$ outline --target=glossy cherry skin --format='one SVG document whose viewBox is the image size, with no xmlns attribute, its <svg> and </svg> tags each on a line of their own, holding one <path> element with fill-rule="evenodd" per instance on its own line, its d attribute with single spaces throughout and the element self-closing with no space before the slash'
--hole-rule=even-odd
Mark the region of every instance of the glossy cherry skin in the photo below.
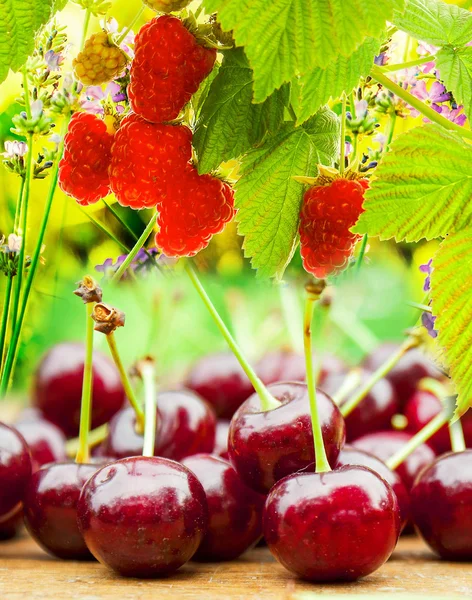
<svg viewBox="0 0 472 600">
<path fill-rule="evenodd" d="M 77 520 L 77 505 L 82 488 L 89 477 L 95 473 L 100 466 L 91 464 L 78 464 L 70 462 L 45 465 L 33 474 L 25 497 L 24 508 L 25 524 L 31 535 L 42 548 L 52 555 L 62 559 L 85 560 L 92 558 L 78 527 Z"/>
<path fill-rule="evenodd" d="M 412 512 L 414 524 L 417 530 L 432 549 L 443 558 L 449 560 L 472 560 L 472 450 L 467 450 L 459 453 L 448 453 L 439 457 L 427 468 L 423 471 L 416 481 L 411 492 Z"/>
<path fill-rule="evenodd" d="M 186 458 L 181 462 L 195 474 L 205 490 L 209 513 L 208 529 L 193 560 L 212 561 L 234 560 L 258 542 L 262 534 L 262 516 L 265 500 L 265 496 L 253 491 L 245 485 L 229 462 L 213 455 L 201 454 Z"/>
<path fill-rule="evenodd" d="M 265 412 L 261 411 L 260 399 L 257 394 L 252 395 L 236 412 L 231 422 L 228 441 L 228 447 L 230 459 L 237 472 L 249 487 L 262 494 L 267 493 L 277 481 L 290 474 L 303 469 L 314 463 L 315 457 L 307 385 L 297 382 L 281 382 L 268 387 L 273 396 L 282 403 L 279 407 Z M 330 398 L 319 389 L 317 395 L 324 442 L 328 459 L 331 465 L 335 466 L 339 452 L 345 442 L 345 430 L 344 421 L 339 410 Z"/>
<path fill-rule="evenodd" d="M 352 581 L 372 573 L 388 560 L 396 545 L 400 530 L 400 519 L 397 499 L 390 485 L 372 470 L 361 466 L 347 466 L 331 472 L 318 474 L 306 472 L 293 474 L 278 482 L 268 495 L 264 511 L 263 530 L 268 547 L 277 560 L 291 572 L 302 578 L 318 582 Z"/>
<path fill-rule="evenodd" d="M 190 455 L 203 452 L 212 452 L 215 443 L 216 418 L 211 406 L 190 390 L 161 391 L 157 398 L 157 417 L 155 454 L 167 458 L 178 460 Z M 102 446 L 101 451 L 103 455 L 124 458 L 141 454 L 143 446 L 143 436 L 137 434 L 135 414 L 132 408 L 128 407 L 122 410 L 114 416 L 109 425 L 109 434 Z"/>
<path fill-rule="evenodd" d="M 61 429 L 45 419 L 39 419 L 34 421 L 26 421 L 17 423 L 16 428 L 21 433 L 28 445 L 31 453 L 33 470 L 37 470 L 42 465 L 54 462 L 61 462 L 67 460 L 66 451 L 66 439 Z"/>
<path fill-rule="evenodd" d="M 396 472 L 391 470 L 385 463 L 371 454 L 355 448 L 351 446 L 345 445 L 339 454 L 336 469 L 349 465 L 368 467 L 383 478 L 392 488 L 395 493 L 399 505 L 401 524 L 401 529 L 404 528 L 410 516 L 410 498 L 401 478 Z"/>
<path fill-rule="evenodd" d="M 381 460 L 386 461 L 405 445 L 413 436 L 411 433 L 400 431 L 386 431 L 368 434 L 354 441 L 352 445 L 356 448 L 372 454 Z M 411 489 L 416 477 L 421 470 L 435 459 L 436 455 L 433 449 L 428 444 L 421 444 L 395 471 L 399 474 L 407 490 Z"/>
<path fill-rule="evenodd" d="M 230 419 L 238 407 L 253 393 L 254 389 L 235 356 L 228 352 L 222 352 L 205 356 L 195 363 L 186 380 L 185 386 L 195 392 L 211 404 L 219 418 Z"/>
<path fill-rule="evenodd" d="M 305 360 L 303 355 L 289 350 L 279 350 L 267 354 L 256 364 L 256 372 L 265 385 L 269 385 L 281 381 L 297 381 L 304 382 L 306 378 L 305 367 Z M 346 371 L 346 365 L 339 359 L 330 355 L 324 355 L 321 360 L 321 369 L 319 378 L 319 382 L 324 381 L 329 375 L 337 373 L 340 374 Z"/>
<path fill-rule="evenodd" d="M 0 518 L 0 541 L 6 541 L 11 539 L 15 537 L 21 530 L 23 526 L 23 510 L 21 506 L 11 512 L 7 518 Z"/>
<path fill-rule="evenodd" d="M 216 428 L 215 443 L 213 451 L 213 454 L 217 455 L 225 459 L 229 460 L 228 445 L 228 437 L 229 433 L 230 421 L 220 419 L 217 421 Z"/>
<path fill-rule="evenodd" d="M 45 417 L 63 430 L 67 437 L 74 437 L 78 435 L 80 416 L 81 395 L 85 352 L 83 344 L 77 343 L 61 343 L 51 348 L 45 355 L 40 363 L 36 373 L 33 391 L 33 397 L 34 405 L 40 409 Z M 92 429 L 107 422 L 124 404 L 125 396 L 118 372 L 112 361 L 99 351 L 94 351 L 93 362 L 93 380 Z"/>
<path fill-rule="evenodd" d="M 351 413 L 345 418 L 346 430 L 346 438 L 348 442 L 373 431 L 386 430 L 391 428 L 391 419 L 398 412 L 399 408 L 396 395 L 393 387 L 388 380 L 382 379 L 375 384 L 367 395 Z M 333 395 L 340 389 L 346 376 L 345 374 L 336 374 L 328 376 L 320 386 L 328 395 Z M 361 382 L 364 383 L 372 373 L 363 368 L 361 372 Z M 354 396 L 360 385 L 351 392 L 350 396 Z M 349 399 L 347 398 L 341 404 L 341 405 Z"/>
<path fill-rule="evenodd" d="M 19 506 L 23 499 L 31 476 L 32 468 L 30 452 L 25 440 L 17 430 L 0 422 L 0 519 L 7 520 L 18 510 Z"/>
<path fill-rule="evenodd" d="M 428 422 L 441 412 L 442 408 L 441 401 L 433 394 L 427 391 L 417 390 L 407 403 L 404 410 L 404 414 L 408 420 L 407 431 L 415 433 L 422 429 Z M 428 440 L 428 444 L 432 446 L 438 454 L 442 454 L 451 450 L 450 436 L 448 426 L 444 425 L 439 431 Z M 467 447 L 472 445 L 472 412 L 467 412 L 462 416 L 461 422 Z"/>
<path fill-rule="evenodd" d="M 409 399 L 416 390 L 418 383 L 422 378 L 429 377 L 438 379 L 442 377 L 440 372 L 431 360 L 426 357 L 419 349 L 412 349 L 405 354 L 391 371 L 385 376 L 392 384 L 395 390 L 400 406 L 404 406 Z M 392 342 L 386 342 L 377 348 L 368 356 L 364 362 L 364 366 L 369 370 L 374 371 L 382 365 L 399 348 L 399 344 Z"/>
<path fill-rule="evenodd" d="M 121 575 L 133 577 L 156 577 L 172 573 L 192 558 L 203 539 L 208 524 L 208 509 L 204 490 L 195 475 L 181 464 L 164 458 L 130 457 L 103 467 L 88 481 L 81 495 L 78 508 L 79 525 L 90 550 L 99 561 Z"/>
</svg>

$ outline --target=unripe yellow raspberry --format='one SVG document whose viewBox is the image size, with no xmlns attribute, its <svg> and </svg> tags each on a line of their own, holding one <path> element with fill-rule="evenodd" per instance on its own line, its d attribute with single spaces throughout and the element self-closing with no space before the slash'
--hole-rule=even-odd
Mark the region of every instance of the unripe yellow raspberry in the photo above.
<svg viewBox="0 0 472 600">
<path fill-rule="evenodd" d="M 143 3 L 150 7 L 152 9 L 158 12 L 168 13 L 180 10 L 184 8 L 189 4 L 191 0 L 143 0 Z"/>
<path fill-rule="evenodd" d="M 86 85 L 99 85 L 110 81 L 120 74 L 124 69 L 128 61 L 126 54 L 118 47 L 110 42 L 107 31 L 102 31 L 91 36 L 86 42 L 83 49 L 73 61 L 73 67 L 77 79 Z"/>
</svg>

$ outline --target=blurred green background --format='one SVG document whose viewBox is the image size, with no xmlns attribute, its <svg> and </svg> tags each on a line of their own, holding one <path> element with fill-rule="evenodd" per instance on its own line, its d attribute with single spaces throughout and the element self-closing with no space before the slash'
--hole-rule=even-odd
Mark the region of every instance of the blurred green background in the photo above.
<svg viewBox="0 0 472 600">
<path fill-rule="evenodd" d="M 84 210 L 58 190 L 56 194 L 40 267 L 23 334 L 14 387 L 22 395 L 26 395 L 35 366 L 46 348 L 63 339 L 83 339 L 85 313 L 80 300 L 73 295 L 74 283 L 87 273 L 103 277 L 93 269 L 108 258 L 116 259 L 124 251 L 91 223 L 87 213 L 102 222 L 129 248 L 134 241 L 101 202 Z M 436 249 L 436 242 L 417 245 L 399 245 L 370 240 L 365 263 L 358 274 L 353 268 L 337 280 L 331 319 L 316 340 L 317 346 L 339 355 L 354 365 L 382 339 L 401 339 L 403 331 L 417 320 L 419 311 L 407 305 L 408 301 L 422 302 L 424 276 L 417 268 L 427 262 Z M 207 352 L 226 346 L 178 265 L 175 271 L 149 271 L 139 282 L 125 281 L 118 287 L 104 284 L 104 301 L 124 310 L 127 316 L 126 328 L 117 332 L 117 339 L 127 365 L 148 352 L 156 356 L 161 377 L 164 382 L 179 380 L 192 360 Z M 249 356 L 255 360 L 269 349 L 281 346 L 302 346 L 301 313 L 304 276 L 298 251 L 286 274 L 285 283 L 281 285 L 258 281 L 241 251 L 242 240 L 237 236 L 235 224 L 231 224 L 195 261 L 213 299 Z M 19 109 L 16 99 L 20 91 L 21 76 L 11 74 L 0 87 L 0 146 L 14 137 L 11 133 L 11 118 Z M 11 232 L 15 205 L 19 186 L 19 178 L 0 166 L 0 236 Z M 78 5 L 69 4 L 56 20 L 66 26 L 69 39 L 68 62 L 76 55 L 82 31 L 83 15 Z M 44 181 L 34 181 L 30 200 L 29 235 L 32 244 L 41 218 L 49 182 L 48 178 Z M 110 13 L 122 28 L 132 20 L 140 5 L 139 1 L 115 0 Z M 138 235 L 149 217 L 145 211 L 135 212 L 114 205 Z M 421 119 L 404 119 L 398 123 L 396 134 L 421 123 Z M 100 30 L 99 19 L 92 18 L 89 33 Z M 97 333 L 96 347 L 106 349 L 105 338 Z M 135 30 L 154 15 L 147 9 Z M 4 277 L 0 277 L 0 298 L 3 303 Z M 451 2 L 469 9 L 472 1 Z"/>
</svg>

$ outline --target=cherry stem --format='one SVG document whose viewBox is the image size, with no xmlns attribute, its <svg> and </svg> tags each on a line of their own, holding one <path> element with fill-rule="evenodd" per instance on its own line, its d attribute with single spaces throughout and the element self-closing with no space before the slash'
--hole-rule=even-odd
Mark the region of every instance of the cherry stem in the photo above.
<svg viewBox="0 0 472 600">
<path fill-rule="evenodd" d="M 394 470 L 402 463 L 422 444 L 426 442 L 451 419 L 454 411 L 455 400 L 452 396 L 444 400 L 444 410 L 438 414 L 406 443 L 405 446 L 387 460 L 386 463 L 389 468 Z"/>
<path fill-rule="evenodd" d="M 143 13 L 146 7 L 144 4 L 142 6 L 131 22 L 115 41 L 115 43 L 118 47 L 123 42 L 126 37 Z"/>
<path fill-rule="evenodd" d="M 88 448 L 90 449 L 95 447 L 105 440 L 108 436 L 109 430 L 108 424 L 104 424 L 94 429 L 89 431 L 88 438 Z M 79 437 L 70 439 L 66 443 L 66 452 L 68 456 L 73 456 L 77 454 L 79 447 Z"/>
<path fill-rule="evenodd" d="M 276 408 L 280 405 L 279 401 L 271 395 L 269 391 L 259 378 L 244 356 L 241 350 L 220 316 L 216 308 L 207 294 L 194 269 L 186 262 L 184 268 L 195 289 L 200 297 L 231 350 L 239 362 L 242 368 L 251 382 L 260 399 L 261 404 L 261 408 L 263 412 Z"/>
<path fill-rule="evenodd" d="M 88 442 L 91 420 L 92 389 L 93 381 L 93 346 L 94 324 L 91 316 L 95 302 L 90 302 L 85 305 L 86 311 L 86 333 L 85 356 L 82 389 L 80 418 L 79 435 L 79 444 L 76 457 L 76 463 L 88 463 L 90 459 L 89 443 Z"/>
<path fill-rule="evenodd" d="M 314 292 L 307 286 L 306 291 L 304 318 L 304 348 L 307 386 L 308 390 L 315 452 L 316 473 L 332 471 L 328 461 L 324 444 L 321 425 L 318 412 L 316 388 L 313 364 L 312 339 L 312 322 L 315 303 L 319 299 L 322 289 L 318 292 Z"/>
<path fill-rule="evenodd" d="M 145 424 L 144 433 L 143 456 L 148 457 L 154 457 L 156 429 L 156 394 L 157 394 L 155 378 L 155 369 L 153 361 L 146 359 L 140 367 L 140 371 L 144 386 L 145 410 Z"/>
<path fill-rule="evenodd" d="M 347 375 L 344 379 L 342 384 L 340 387 L 332 396 L 333 401 L 339 406 L 362 382 L 361 373 L 360 369 L 352 369 Z"/>
<path fill-rule="evenodd" d="M 343 93 L 342 98 L 341 122 L 340 143 L 340 156 L 339 171 L 340 175 L 343 175 L 345 170 L 345 147 L 346 125 L 346 95 L 347 94 Z"/>
<path fill-rule="evenodd" d="M 411 349 L 418 346 L 419 342 L 417 338 L 411 337 L 403 343 L 401 347 L 376 370 L 371 375 L 355 395 L 340 408 L 341 412 L 344 417 L 348 416 L 368 394 L 376 383 L 388 374 L 397 364 L 404 355 Z"/>
<path fill-rule="evenodd" d="M 449 432 L 451 443 L 451 447 L 453 452 L 462 452 L 466 449 L 466 445 L 462 425 L 460 418 L 455 419 L 457 420 L 451 420 L 449 423 Z"/>
<path fill-rule="evenodd" d="M 132 249 L 124 261 L 119 268 L 114 274 L 112 278 L 112 282 L 116 282 L 119 281 L 139 251 L 143 246 L 147 240 L 149 236 L 153 230 L 158 216 L 157 211 L 152 217 L 149 222 L 145 229 Z"/>
<path fill-rule="evenodd" d="M 292 350 L 299 352 L 301 349 L 299 331 L 299 322 L 301 318 L 301 306 L 299 302 L 299 298 L 294 288 L 287 284 L 282 283 L 278 285 L 279 295 L 283 318 L 289 337 Z"/>
<path fill-rule="evenodd" d="M 403 100 L 412 107 L 416 109 L 431 121 L 442 126 L 446 129 L 457 132 L 461 137 L 465 138 L 472 139 L 472 131 L 464 128 L 450 121 L 407 91 L 397 84 L 389 79 L 378 66 L 374 65 L 371 70 L 370 74 L 372 78 L 394 94 Z"/>
<path fill-rule="evenodd" d="M 418 389 L 429 393 L 433 395 L 437 398 L 442 402 L 445 397 L 447 397 L 447 390 L 443 383 L 442 383 L 436 379 L 429 377 L 425 377 L 419 381 L 418 385 Z"/>
<path fill-rule="evenodd" d="M 118 351 L 115 337 L 113 331 L 106 336 L 112 357 L 119 372 L 122 384 L 126 395 L 136 415 L 136 432 L 143 435 L 144 429 L 144 423 L 145 421 L 143 409 L 137 400 L 136 396 L 132 387 Z"/>
</svg>

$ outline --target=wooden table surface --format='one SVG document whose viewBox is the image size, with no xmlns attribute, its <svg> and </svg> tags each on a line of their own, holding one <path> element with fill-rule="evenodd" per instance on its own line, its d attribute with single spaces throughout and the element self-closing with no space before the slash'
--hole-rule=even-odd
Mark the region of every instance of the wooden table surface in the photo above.
<svg viewBox="0 0 472 600">
<path fill-rule="evenodd" d="M 388 563 L 373 575 L 353 584 L 317 585 L 297 580 L 274 560 L 267 548 L 255 548 L 237 561 L 227 563 L 187 564 L 171 577 L 159 580 L 140 580 L 119 578 L 97 562 L 63 562 L 50 557 L 25 536 L 17 540 L 1 543 L 0 548 L 0 600 L 63 599 L 76 600 L 132 600 L 162 599 L 241 600 L 252 599 L 310 600 L 316 598 L 350 594 L 355 597 L 410 599 L 424 596 L 448 598 L 472 597 L 472 564 L 449 563 L 436 559 L 420 540 L 414 537 L 402 538 L 396 551 Z"/>
</svg>

